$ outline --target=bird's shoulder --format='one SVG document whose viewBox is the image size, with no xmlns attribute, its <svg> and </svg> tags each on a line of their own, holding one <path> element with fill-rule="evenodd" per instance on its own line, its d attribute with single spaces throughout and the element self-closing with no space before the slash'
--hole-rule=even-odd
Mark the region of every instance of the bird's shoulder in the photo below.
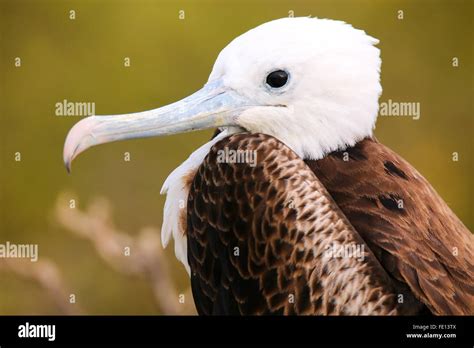
<svg viewBox="0 0 474 348">
<path fill-rule="evenodd" d="M 374 139 L 368 138 L 345 150 L 334 152 L 322 159 L 316 161 L 306 160 L 308 165 L 321 181 L 345 215 L 374 253 L 380 262 L 390 275 L 402 284 L 407 284 L 416 296 L 425 303 L 434 314 L 474 314 L 474 237 L 447 205 L 425 178 L 413 167 L 396 153 Z"/>
</svg>

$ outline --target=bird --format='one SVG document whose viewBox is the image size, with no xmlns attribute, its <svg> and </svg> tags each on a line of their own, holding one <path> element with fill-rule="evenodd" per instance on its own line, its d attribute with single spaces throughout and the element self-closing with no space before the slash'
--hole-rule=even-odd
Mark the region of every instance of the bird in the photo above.
<svg viewBox="0 0 474 348">
<path fill-rule="evenodd" d="M 69 171 L 73 160 L 78 154 L 95 145 L 126 139 L 166 135 L 215 128 L 214 136 L 190 155 L 164 182 L 162 193 L 166 195 L 161 238 L 165 247 L 174 238 L 175 253 L 189 274 L 197 314 L 207 315 L 474 315 L 474 237 L 425 178 L 409 163 L 376 139 L 374 131 L 382 88 L 380 80 L 381 60 L 377 39 L 343 21 L 310 17 L 279 18 L 262 24 L 233 39 L 218 55 L 207 82 L 199 91 L 177 102 L 151 110 L 123 115 L 90 116 L 77 122 L 67 134 L 63 152 L 64 162 Z"/>
</svg>

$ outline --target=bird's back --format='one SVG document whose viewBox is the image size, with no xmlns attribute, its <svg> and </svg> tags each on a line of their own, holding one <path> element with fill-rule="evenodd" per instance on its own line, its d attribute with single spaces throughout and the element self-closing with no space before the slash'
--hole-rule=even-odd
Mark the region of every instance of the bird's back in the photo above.
<svg viewBox="0 0 474 348">
<path fill-rule="evenodd" d="M 446 315 L 474 314 L 474 237 L 422 175 L 406 161 L 394 152 L 374 139 L 367 138 L 347 150 L 333 153 L 318 161 L 305 161 L 331 195 L 339 207 L 370 248 L 400 290 L 408 288 L 435 314 Z"/>
</svg>

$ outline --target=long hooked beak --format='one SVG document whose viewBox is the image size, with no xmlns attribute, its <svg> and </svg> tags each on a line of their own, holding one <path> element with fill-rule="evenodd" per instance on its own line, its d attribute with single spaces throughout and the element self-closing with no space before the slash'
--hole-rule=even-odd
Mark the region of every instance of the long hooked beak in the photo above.
<svg viewBox="0 0 474 348">
<path fill-rule="evenodd" d="M 128 139 L 167 135 L 224 126 L 236 126 L 237 116 L 250 106 L 250 101 L 233 90 L 224 87 L 220 80 L 216 80 L 207 84 L 200 90 L 182 100 L 163 107 L 143 112 L 120 115 L 102 116 L 90 116 L 78 122 L 69 132 L 64 145 L 63 157 L 66 168 L 70 171 L 72 161 L 82 152 L 91 147 L 99 144 Z"/>
</svg>

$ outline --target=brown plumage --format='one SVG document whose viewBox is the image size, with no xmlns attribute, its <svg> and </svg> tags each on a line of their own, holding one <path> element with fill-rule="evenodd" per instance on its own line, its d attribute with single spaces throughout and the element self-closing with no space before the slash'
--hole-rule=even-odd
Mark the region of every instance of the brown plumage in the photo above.
<svg viewBox="0 0 474 348">
<path fill-rule="evenodd" d="M 261 134 L 236 134 L 215 144 L 195 175 L 189 193 L 187 215 L 188 260 L 191 268 L 191 280 L 196 306 L 200 314 L 363 314 L 386 315 L 432 313 L 437 314 L 474 314 L 473 274 L 474 270 L 473 236 L 451 211 L 424 178 L 405 161 L 375 140 L 366 139 L 344 152 L 335 152 L 318 161 L 304 161 L 275 138 Z M 217 163 L 217 153 L 226 149 L 257 151 L 257 160 L 255 168 L 245 163 Z M 333 245 L 362 250 L 363 257 L 329 257 L 328 251 Z"/>
<path fill-rule="evenodd" d="M 335 152 L 318 161 L 305 161 L 329 192 L 340 208 L 392 278 L 408 286 L 413 293 L 435 314 L 474 314 L 474 237 L 421 174 L 402 158 L 382 144 L 373 139 L 366 139 L 343 152 Z"/>
</svg>

